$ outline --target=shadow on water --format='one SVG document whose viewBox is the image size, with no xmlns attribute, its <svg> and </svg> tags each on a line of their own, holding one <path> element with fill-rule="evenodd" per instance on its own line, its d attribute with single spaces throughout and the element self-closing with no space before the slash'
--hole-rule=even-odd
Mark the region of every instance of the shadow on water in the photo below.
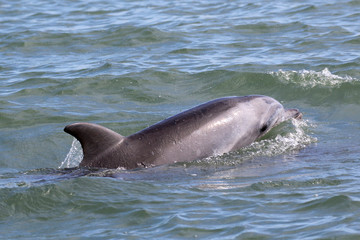
<svg viewBox="0 0 360 240">
<path fill-rule="evenodd" d="M 55 169 L 47 168 L 37 169 L 26 171 L 20 172 L 4 173 L 0 175 L 0 188 L 8 188 L 25 187 L 29 187 L 47 184 L 51 184 L 60 181 L 85 176 L 94 171 L 93 170 L 74 167 L 76 168 Z"/>
</svg>

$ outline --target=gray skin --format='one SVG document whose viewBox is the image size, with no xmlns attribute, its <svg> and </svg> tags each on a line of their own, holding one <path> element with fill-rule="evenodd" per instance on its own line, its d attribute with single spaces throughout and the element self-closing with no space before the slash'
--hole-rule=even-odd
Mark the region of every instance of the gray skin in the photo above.
<svg viewBox="0 0 360 240">
<path fill-rule="evenodd" d="M 200 105 L 166 119 L 127 137 L 121 135 L 109 129 L 99 125 L 90 123 L 76 123 L 66 126 L 64 131 L 70 134 L 80 141 L 84 155 L 79 167 L 104 168 L 122 168 L 129 169 L 181 162 L 191 161 L 234 151 L 246 146 L 265 134 L 276 125 L 291 118 L 301 118 L 302 114 L 296 109 L 286 109 L 277 101 L 271 97 L 256 95 L 238 97 L 226 97 L 213 100 Z"/>
</svg>

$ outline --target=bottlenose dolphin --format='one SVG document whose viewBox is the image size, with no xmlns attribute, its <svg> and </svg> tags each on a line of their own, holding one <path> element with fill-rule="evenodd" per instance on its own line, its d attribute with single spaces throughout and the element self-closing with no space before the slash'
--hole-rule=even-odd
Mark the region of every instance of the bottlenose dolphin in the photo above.
<svg viewBox="0 0 360 240">
<path fill-rule="evenodd" d="M 76 123 L 66 126 L 64 131 L 75 137 L 81 144 L 83 151 L 83 158 L 79 167 L 104 168 L 120 168 L 131 169 L 180 162 L 191 161 L 234 151 L 250 144 L 265 134 L 272 128 L 278 124 L 291 118 L 301 118 L 302 114 L 296 109 L 286 109 L 277 101 L 271 97 L 258 95 L 236 97 L 224 97 L 207 102 L 166 119 L 129 136 L 125 137 L 109 129 L 99 125 L 90 123 Z"/>
</svg>

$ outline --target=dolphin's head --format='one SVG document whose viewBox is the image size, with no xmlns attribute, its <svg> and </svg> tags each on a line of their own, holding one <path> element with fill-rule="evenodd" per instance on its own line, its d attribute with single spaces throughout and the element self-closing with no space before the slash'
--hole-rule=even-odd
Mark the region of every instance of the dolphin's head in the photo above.
<svg viewBox="0 0 360 240">
<path fill-rule="evenodd" d="M 259 137 L 264 135 L 277 125 L 292 118 L 297 119 L 302 119 L 302 113 L 297 109 L 285 109 L 279 102 L 274 99 L 270 97 L 264 96 L 258 96 L 257 103 L 260 107 L 258 107 L 259 111 L 258 113 L 259 119 L 259 123 L 258 127 Z"/>
</svg>

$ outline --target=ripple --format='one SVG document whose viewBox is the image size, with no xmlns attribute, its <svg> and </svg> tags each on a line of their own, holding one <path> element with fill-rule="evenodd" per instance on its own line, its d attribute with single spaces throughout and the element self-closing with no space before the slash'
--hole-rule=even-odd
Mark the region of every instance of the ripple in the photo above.
<svg viewBox="0 0 360 240">
<path fill-rule="evenodd" d="M 315 211 L 319 211 L 332 212 L 332 214 L 338 213 L 345 214 L 350 212 L 354 209 L 359 208 L 360 204 L 360 202 L 352 200 L 351 198 L 345 195 L 338 195 L 332 197 L 326 198 L 322 198 L 310 201 L 302 204 L 303 205 L 296 210 L 297 211 L 302 212 Z"/>
<path fill-rule="evenodd" d="M 105 239 L 133 238 L 166 239 L 180 238 L 257 239 L 332 239 L 359 239 L 358 141 L 360 103 L 359 27 L 359 1 L 277 1 L 273 2 L 201 1 L 44 1 L 40 2 L 21 0 L 0 3 L 0 203 L 0 228 L 3 238 L 20 239 L 94 238 Z M 130 134 L 160 120 L 200 103 L 222 96 L 264 94 L 279 100 L 285 107 L 298 108 L 304 115 L 303 123 L 287 123 L 262 140 L 242 151 L 197 163 L 172 165 L 140 171 L 84 172 L 80 169 L 70 171 L 55 169 L 64 161 L 61 166 L 76 166 L 81 157 L 79 148 L 69 150 L 72 139 L 63 132 L 63 127 L 70 122 L 79 121 L 97 122 L 122 133 Z"/>
<path fill-rule="evenodd" d="M 297 188 L 302 188 L 318 186 L 337 186 L 342 184 L 343 182 L 339 180 L 325 179 L 310 179 L 312 180 L 302 181 L 292 181 L 288 180 L 278 181 L 272 181 L 255 183 L 248 187 L 250 188 L 250 189 L 258 191 L 262 191 L 274 189 Z"/>
</svg>

